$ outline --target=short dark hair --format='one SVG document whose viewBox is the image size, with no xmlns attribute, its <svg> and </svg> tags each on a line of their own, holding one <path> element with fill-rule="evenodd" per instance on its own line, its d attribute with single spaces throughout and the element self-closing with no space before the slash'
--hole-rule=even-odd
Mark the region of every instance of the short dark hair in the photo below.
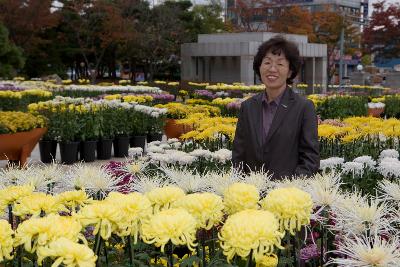
<svg viewBox="0 0 400 267">
<path fill-rule="evenodd" d="M 298 48 L 296 44 L 290 41 L 279 35 L 278 35 L 261 44 L 258 49 L 257 53 L 254 58 L 253 67 L 254 71 L 258 76 L 261 80 L 260 67 L 264 58 L 268 52 L 270 52 L 275 55 L 279 55 L 283 53 L 285 57 L 289 62 L 289 68 L 291 72 L 291 76 L 287 80 L 287 84 L 292 84 L 294 79 L 297 75 L 299 71 L 301 63 L 300 62 L 300 57 Z"/>
</svg>

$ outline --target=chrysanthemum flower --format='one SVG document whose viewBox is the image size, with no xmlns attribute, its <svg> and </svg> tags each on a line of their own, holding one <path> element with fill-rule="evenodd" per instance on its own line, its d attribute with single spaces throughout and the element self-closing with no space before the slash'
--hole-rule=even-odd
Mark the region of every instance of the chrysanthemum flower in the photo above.
<svg viewBox="0 0 400 267">
<path fill-rule="evenodd" d="M 123 215 L 119 206 L 109 202 L 103 201 L 98 201 L 84 207 L 77 213 L 77 217 L 80 221 L 83 226 L 92 225 L 96 226 L 95 227 L 92 234 L 96 235 L 99 231 L 101 236 L 105 241 L 111 236 L 112 232 L 116 232 L 119 227 L 119 222 L 122 222 Z"/>
<path fill-rule="evenodd" d="M 33 187 L 29 185 L 24 185 L 20 186 L 9 186 L 1 190 L 0 191 L 0 203 L 5 206 L 14 204 L 15 201 L 18 200 L 23 197 L 30 195 L 33 191 Z"/>
<path fill-rule="evenodd" d="M 208 186 L 208 191 L 215 193 L 222 196 L 227 188 L 233 184 L 240 181 L 242 177 L 242 174 L 239 169 L 236 169 L 232 168 L 231 170 L 224 172 L 208 172 L 205 176 Z"/>
<path fill-rule="evenodd" d="M 304 187 L 304 191 L 305 191 L 311 195 L 314 205 L 314 207 L 326 207 L 331 208 L 329 207 L 335 206 L 342 197 L 340 187 L 342 184 L 340 175 L 333 173 L 335 172 L 329 172 L 331 173 L 326 173 L 322 175 L 317 174 L 313 177 L 307 181 L 307 186 Z"/>
<path fill-rule="evenodd" d="M 32 218 L 21 223 L 17 228 L 14 241 L 14 246 L 24 245 L 25 250 L 32 253 L 35 252 L 38 246 L 44 246 L 60 237 L 64 237 L 75 242 L 79 240 L 86 242 L 84 236 L 80 233 L 82 228 L 82 227 L 78 220 L 73 217 L 68 217 L 51 214 L 41 218 Z"/>
<path fill-rule="evenodd" d="M 5 220 L 0 220 L 0 262 L 3 262 L 5 258 L 6 259 L 9 260 L 13 258 L 12 254 L 13 250 L 13 237 L 12 237 L 14 233 L 12 229 L 10 224 Z"/>
<path fill-rule="evenodd" d="M 264 169 L 263 169 L 259 171 L 252 171 L 248 174 L 242 177 L 241 179 L 243 183 L 254 185 L 259 191 L 263 196 L 265 192 L 266 192 L 271 185 L 270 181 L 271 181 L 272 176 L 273 175 L 268 173 L 268 171 L 264 171 Z"/>
<path fill-rule="evenodd" d="M 190 194 L 183 197 L 173 204 L 174 207 L 178 207 L 183 208 L 195 217 L 198 223 L 198 228 L 203 228 L 207 230 L 211 229 L 215 225 L 220 223 L 222 219 L 223 215 L 223 208 L 224 210 L 223 202 L 221 197 L 211 193 L 200 193 Z"/>
<path fill-rule="evenodd" d="M 130 190 L 128 191 L 134 191 L 142 193 L 146 193 L 151 191 L 157 188 L 161 188 L 170 185 L 170 184 L 167 180 L 157 176 L 150 176 L 140 173 L 142 174 L 138 174 L 134 182 L 129 184 Z"/>
<path fill-rule="evenodd" d="M 156 188 L 147 193 L 146 195 L 152 204 L 155 213 L 156 212 L 157 212 L 164 209 L 168 209 L 172 203 L 173 203 L 185 195 L 184 191 L 180 188 L 176 186 L 167 186 L 160 188 Z"/>
<path fill-rule="evenodd" d="M 56 240 L 49 243 L 48 246 L 43 247 L 39 247 L 37 251 L 39 265 L 46 257 L 56 258 L 52 266 L 58 266 L 62 264 L 67 267 L 95 267 L 96 263 L 97 257 L 91 249 L 85 245 L 79 244 L 72 241 L 68 239 L 61 237 Z"/>
<path fill-rule="evenodd" d="M 278 264 L 278 259 L 277 255 L 273 254 L 269 255 L 266 255 L 262 257 L 261 258 L 256 260 L 256 267 L 276 267 Z"/>
<path fill-rule="evenodd" d="M 225 212 L 228 214 L 233 214 L 240 211 L 247 209 L 258 209 L 259 194 L 258 189 L 253 185 L 242 183 L 235 183 L 230 186 L 225 190 L 224 195 L 224 200 Z"/>
<path fill-rule="evenodd" d="M 223 254 L 227 257 L 228 263 L 236 254 L 244 258 L 248 256 L 253 249 L 253 258 L 257 260 L 262 258 L 264 256 L 272 255 L 275 247 L 282 249 L 280 242 L 285 233 L 279 232 L 279 223 L 275 216 L 270 211 L 256 210 L 243 210 L 232 215 L 227 219 L 219 234 L 218 235 L 221 242 L 221 246 L 223 250 Z"/>
<path fill-rule="evenodd" d="M 186 167 L 167 167 L 165 166 L 160 168 L 172 183 L 180 187 L 184 192 L 189 193 L 199 192 L 206 188 L 207 184 L 200 174 L 191 170 Z"/>
<path fill-rule="evenodd" d="M 379 182 L 378 186 L 380 190 L 383 194 L 384 198 L 395 201 L 399 203 L 400 203 L 400 183 L 396 181 L 392 182 L 391 182 L 387 180 L 384 180 Z"/>
<path fill-rule="evenodd" d="M 36 216 L 40 216 L 42 211 L 46 214 L 57 213 L 61 211 L 69 212 L 68 211 L 63 204 L 60 203 L 58 198 L 52 195 L 47 195 L 49 194 L 35 192 L 30 195 L 24 197 L 17 201 L 14 207 L 13 211 L 14 215 L 22 217 L 28 215 Z"/>
<path fill-rule="evenodd" d="M 347 238 L 340 244 L 338 249 L 334 251 L 336 255 L 342 255 L 345 257 L 332 259 L 329 263 L 344 267 L 350 266 L 355 267 L 365 267 L 376 266 L 395 267 L 400 266 L 400 250 L 398 249 L 400 244 L 398 238 L 394 236 L 392 240 L 385 240 L 375 235 L 370 237 L 363 236 L 361 237 Z"/>
<path fill-rule="evenodd" d="M 59 202 L 60 203 L 69 208 L 74 212 L 75 212 L 77 207 L 82 207 L 91 202 L 91 200 L 87 195 L 85 191 L 81 190 L 75 190 L 73 191 L 69 191 L 63 192 L 57 195 L 56 196 Z"/>
<path fill-rule="evenodd" d="M 195 246 L 196 232 L 196 227 L 197 223 L 194 217 L 190 213 L 183 209 L 170 209 L 166 210 L 163 210 L 151 217 L 149 221 L 142 226 L 142 237 L 144 242 L 150 244 L 154 243 L 157 247 L 161 247 L 161 251 L 163 252 L 166 244 L 171 241 L 175 245 L 186 245 L 189 249 L 193 251 Z"/>
<path fill-rule="evenodd" d="M 122 218 L 118 223 L 119 228 L 116 233 L 121 236 L 125 236 L 132 235 L 134 238 L 135 243 L 136 243 L 140 231 L 141 225 L 144 221 L 148 220 L 152 213 L 152 209 L 150 201 L 146 197 L 141 194 L 136 192 L 128 194 L 124 194 L 116 192 L 111 192 L 108 196 L 104 201 L 114 204 L 119 206 L 122 214 Z"/>
<path fill-rule="evenodd" d="M 275 189 L 269 192 L 267 196 L 261 201 L 262 208 L 271 212 L 276 215 L 279 220 L 280 224 L 280 231 L 287 230 L 293 235 L 295 234 L 295 230 L 299 231 L 302 225 L 306 225 L 310 223 L 310 218 L 312 211 L 313 203 L 310 194 L 307 193 L 297 188 L 281 188 Z"/>
</svg>

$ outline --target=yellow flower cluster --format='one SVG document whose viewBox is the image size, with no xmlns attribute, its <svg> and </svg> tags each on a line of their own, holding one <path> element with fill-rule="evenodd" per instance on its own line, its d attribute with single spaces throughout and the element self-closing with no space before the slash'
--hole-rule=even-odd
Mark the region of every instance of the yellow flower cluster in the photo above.
<svg viewBox="0 0 400 267">
<path fill-rule="evenodd" d="M 97 257 L 91 249 L 85 245 L 79 244 L 72 241 L 64 237 L 61 237 L 49 243 L 48 246 L 43 246 L 39 247 L 37 251 L 38 259 L 38 263 L 41 264 L 46 257 L 56 258 L 52 266 L 58 266 L 62 264 L 67 267 L 74 267 L 78 266 L 85 267 L 95 267 L 96 263 Z"/>
<path fill-rule="evenodd" d="M 202 228 L 208 230 L 210 230 L 214 225 L 218 225 L 222 220 L 223 216 L 223 208 L 224 210 L 223 202 L 221 197 L 211 193 L 195 193 L 184 196 L 173 204 L 174 207 L 182 208 L 188 211 L 192 215 L 196 218 L 198 224 L 198 228 Z"/>
<path fill-rule="evenodd" d="M 179 82 L 168 82 L 168 85 L 171 86 L 178 86 L 179 84 Z"/>
<path fill-rule="evenodd" d="M 13 112 L 0 112 L 0 124 L 4 127 L 11 133 L 29 131 L 36 128 L 40 128 L 45 126 L 45 118 L 41 116 L 35 116 L 29 113 L 19 112 Z"/>
<path fill-rule="evenodd" d="M 227 97 L 229 98 L 223 98 L 225 99 L 219 98 L 213 99 L 211 103 L 214 105 L 226 106 L 226 105 L 230 103 L 235 102 L 239 99 L 236 98 L 231 98 Z"/>
<path fill-rule="evenodd" d="M 287 188 L 280 188 L 272 190 L 260 203 L 263 209 L 267 210 L 271 212 L 276 215 L 279 220 L 280 224 L 280 231 L 288 230 L 293 236 L 295 234 L 295 230 L 299 231 L 302 225 L 306 225 L 310 223 L 310 218 L 312 210 L 313 204 L 312 200 L 311 195 L 297 188 L 293 187 Z"/>
<path fill-rule="evenodd" d="M 72 80 L 70 79 L 66 79 L 68 80 L 62 80 L 62 84 L 64 85 L 68 85 L 72 84 Z"/>
<path fill-rule="evenodd" d="M 24 197 L 32 194 L 34 188 L 30 185 L 23 185 L 19 186 L 9 186 L 5 188 L 0 190 L 0 208 L 2 207 L 6 207 L 9 205 L 14 205 L 14 203 Z"/>
<path fill-rule="evenodd" d="M 156 84 L 167 84 L 167 82 L 165 81 L 164 81 L 157 80 L 153 82 Z"/>
<path fill-rule="evenodd" d="M 52 92 L 40 89 L 28 89 L 20 92 L 22 96 L 30 96 L 47 97 L 51 97 L 53 95 Z"/>
<path fill-rule="evenodd" d="M 122 95 L 120 94 L 114 94 L 110 95 L 107 95 L 103 97 L 105 100 L 117 100 L 122 98 Z"/>
<path fill-rule="evenodd" d="M 125 85 L 130 84 L 131 81 L 130 80 L 126 80 L 122 79 L 124 80 L 119 80 L 118 84 L 119 83 L 121 85 Z"/>
<path fill-rule="evenodd" d="M 209 105 L 210 103 L 210 101 L 203 99 L 198 99 L 194 98 L 192 99 L 193 98 L 186 100 L 185 103 L 189 105 Z"/>
<path fill-rule="evenodd" d="M 275 247 L 281 249 L 281 239 L 285 234 L 279 230 L 279 222 L 271 212 L 260 210 L 247 209 L 230 216 L 226 221 L 219 234 L 219 238 L 221 241 L 221 245 L 223 252 L 229 262 L 236 254 L 244 258 L 248 256 L 253 249 L 253 257 L 257 262 L 263 259 L 267 255 L 273 255 L 274 249 Z"/>
<path fill-rule="evenodd" d="M 204 87 L 209 85 L 209 83 L 200 83 L 192 82 L 188 82 L 188 85 L 200 87 Z"/>
<path fill-rule="evenodd" d="M 227 137 L 231 141 L 233 141 L 237 122 L 237 118 L 223 117 L 216 117 L 210 118 L 201 113 L 199 113 L 190 115 L 187 119 L 178 120 L 177 123 L 191 126 L 193 130 L 184 134 L 180 138 L 184 140 L 191 139 L 200 141 L 209 140 L 214 140 L 221 137 L 223 135 Z"/>
<path fill-rule="evenodd" d="M 215 90 L 219 91 L 224 90 L 231 90 L 254 91 L 261 91 L 265 90 L 265 85 L 250 85 L 246 86 L 246 85 L 240 83 L 238 84 L 231 84 L 219 83 L 216 85 L 210 85 L 206 86 L 206 89 L 209 90 Z"/>
<path fill-rule="evenodd" d="M 332 140 L 338 139 L 345 143 L 351 142 L 365 138 L 372 137 L 376 137 L 380 135 L 387 137 L 400 137 L 400 120 L 394 118 L 386 119 L 370 117 L 351 117 L 343 120 L 344 126 L 338 126 L 327 124 L 323 124 L 319 125 L 318 130 L 318 134 L 320 138 Z"/>
<path fill-rule="evenodd" d="M 217 107 L 206 105 L 186 105 L 181 103 L 172 102 L 165 104 L 159 104 L 154 106 L 157 108 L 167 108 L 169 117 L 172 117 L 176 119 L 181 119 L 185 118 L 191 114 L 200 113 L 202 113 L 204 117 L 205 116 L 210 117 L 219 116 L 221 112 L 219 108 Z"/>
<path fill-rule="evenodd" d="M 259 193 L 257 188 L 253 185 L 248 184 L 244 183 L 234 183 L 225 190 L 224 195 L 224 200 L 225 212 L 229 215 L 234 214 L 243 210 L 250 209 L 257 209 L 259 200 Z"/>
<path fill-rule="evenodd" d="M 10 224 L 7 221 L 0 219 L 0 262 L 1 262 L 5 259 L 9 260 L 13 258 L 11 254 L 12 254 L 13 250 L 13 235 L 14 233 L 12 229 Z"/>
<path fill-rule="evenodd" d="M 124 102 L 129 102 L 144 103 L 153 101 L 154 98 L 152 96 L 148 95 L 125 95 L 127 96 L 123 96 L 122 98 Z"/>
<path fill-rule="evenodd" d="M 168 209 L 159 212 L 151 217 L 148 223 L 144 224 L 142 227 L 142 237 L 144 241 L 149 244 L 155 244 L 155 246 L 160 247 L 162 252 L 164 252 L 165 245 L 170 241 L 175 245 L 186 245 L 192 251 L 194 251 L 196 236 L 196 226 L 197 224 L 195 218 L 190 213 L 183 209 Z"/>
<path fill-rule="evenodd" d="M 185 195 L 184 191 L 180 188 L 176 186 L 167 186 L 160 188 L 156 188 L 152 190 L 146 194 L 147 197 L 150 201 L 153 207 L 154 213 L 156 213 L 161 210 L 169 209 L 172 204 L 176 201 L 183 197 Z"/>
<path fill-rule="evenodd" d="M 57 195 L 58 202 L 68 208 L 71 209 L 72 213 L 75 213 L 78 208 L 81 207 L 85 206 L 87 204 L 91 203 L 92 200 L 88 197 L 85 191 L 81 190 L 77 190 L 73 191 L 69 191 L 63 192 Z"/>
<path fill-rule="evenodd" d="M 274 254 L 270 254 L 272 255 L 266 255 L 262 257 L 256 262 L 256 267 L 276 267 L 278 264 L 278 257 Z"/>
<path fill-rule="evenodd" d="M 378 102 L 383 103 L 385 103 L 385 97 L 383 96 L 384 97 L 373 98 L 372 97 L 371 102 L 376 103 L 380 103 Z"/>
<path fill-rule="evenodd" d="M 13 214 L 22 217 L 28 216 L 26 215 L 31 215 L 35 217 L 40 216 L 43 211 L 46 214 L 57 213 L 62 211 L 67 212 L 69 211 L 60 203 L 57 197 L 43 193 L 33 192 L 35 193 L 30 194 L 18 200 L 14 206 Z"/>
<path fill-rule="evenodd" d="M 78 79 L 78 83 L 81 84 L 89 84 L 90 82 L 90 80 L 88 79 Z"/>
<path fill-rule="evenodd" d="M 327 97 L 322 95 L 310 94 L 312 95 L 308 95 L 307 98 L 313 102 L 315 107 L 317 107 L 326 101 Z"/>
<path fill-rule="evenodd" d="M 18 99 L 22 98 L 22 96 L 21 92 L 15 92 L 10 90 L 6 90 L 4 91 L 0 91 L 0 98 L 14 98 Z"/>
</svg>

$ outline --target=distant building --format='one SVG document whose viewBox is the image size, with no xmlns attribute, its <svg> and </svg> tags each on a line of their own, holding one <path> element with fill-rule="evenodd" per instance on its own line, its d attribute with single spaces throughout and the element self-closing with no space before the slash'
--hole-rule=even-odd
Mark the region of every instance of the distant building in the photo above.
<svg viewBox="0 0 400 267">
<path fill-rule="evenodd" d="M 248 84 L 260 84 L 253 70 L 253 65 L 254 57 L 260 44 L 278 34 L 267 32 L 245 32 L 243 33 L 202 34 L 198 35 L 198 43 L 186 43 L 181 45 L 181 80 L 186 81 L 211 82 L 223 82 L 227 83 L 238 82 L 242 82 Z M 327 48 L 326 44 L 320 44 L 308 43 L 308 39 L 306 35 L 282 34 L 288 39 L 297 44 L 302 58 L 302 64 L 300 72 L 295 81 L 299 83 L 307 83 L 311 89 L 314 84 L 319 84 L 326 85 L 327 81 Z"/>
</svg>

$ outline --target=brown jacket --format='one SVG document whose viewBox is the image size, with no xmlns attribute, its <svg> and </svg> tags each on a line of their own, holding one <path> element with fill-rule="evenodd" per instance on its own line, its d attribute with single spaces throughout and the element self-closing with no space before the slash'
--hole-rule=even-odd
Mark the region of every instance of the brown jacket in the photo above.
<svg viewBox="0 0 400 267">
<path fill-rule="evenodd" d="M 285 176 L 300 175 L 311 175 L 317 172 L 319 168 L 319 148 L 317 122 L 317 118 L 314 106 L 312 102 L 298 95 L 289 88 L 287 88 L 283 95 L 277 110 L 267 137 L 265 142 L 263 142 L 262 129 L 262 93 L 256 95 L 247 100 L 242 103 L 236 130 L 232 154 L 232 161 L 235 167 L 242 166 L 245 171 L 252 170 L 259 170 L 263 168 L 273 173 L 274 178 L 278 179 Z"/>
</svg>

